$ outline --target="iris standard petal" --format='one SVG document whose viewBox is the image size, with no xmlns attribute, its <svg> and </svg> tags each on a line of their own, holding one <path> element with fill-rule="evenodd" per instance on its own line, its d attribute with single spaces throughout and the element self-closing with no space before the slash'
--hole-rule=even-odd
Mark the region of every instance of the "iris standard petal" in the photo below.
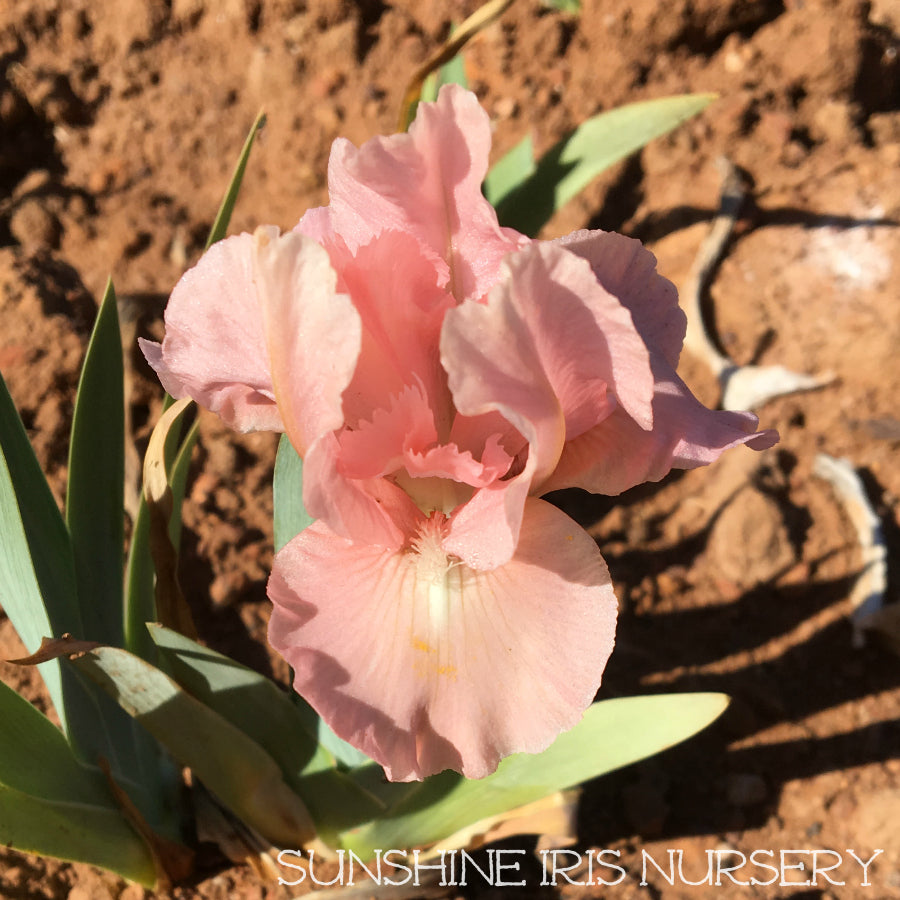
<svg viewBox="0 0 900 900">
<path fill-rule="evenodd" d="M 673 367 L 677 366 L 686 328 L 686 316 L 679 306 L 676 287 L 656 271 L 656 257 L 637 240 L 615 233 L 596 230 L 580 230 L 563 237 L 555 243 L 584 258 L 589 262 L 599 283 L 630 311 L 635 326 L 648 347 L 657 352 Z"/>
<path fill-rule="evenodd" d="M 165 311 L 165 338 L 161 344 L 139 339 L 142 350 L 167 391 L 176 398 L 191 397 L 201 405 L 217 413 L 231 427 L 239 431 L 283 430 L 281 416 L 276 406 L 259 298 L 252 276 L 252 235 L 242 233 L 215 244 L 179 281 L 173 291 Z"/>
<path fill-rule="evenodd" d="M 571 487 L 580 487 L 597 494 L 616 495 L 640 483 L 660 481 L 672 468 L 688 469 L 712 463 L 727 449 L 744 444 L 755 450 L 767 449 L 779 439 L 774 430 L 757 431 L 758 419 L 753 413 L 710 410 L 697 400 L 667 362 L 654 355 L 653 364 L 656 380 L 654 399 L 654 428 L 650 431 L 643 430 L 622 410 L 618 410 L 594 428 L 567 444 L 555 472 L 543 487 L 547 491 Z"/>
<path fill-rule="evenodd" d="M 285 430 L 294 446 L 301 455 L 320 437 L 343 425 L 342 395 L 353 377 L 361 349 L 361 322 L 349 296 L 336 291 L 337 278 L 326 251 L 312 240 L 293 231 L 280 236 L 277 227 L 259 227 L 253 237 L 253 276 L 257 289 L 273 387 Z"/>
<path fill-rule="evenodd" d="M 421 104 L 408 133 L 374 138 L 357 148 L 344 139 L 334 142 L 328 168 L 331 225 L 354 251 L 383 230 L 401 230 L 415 237 L 438 271 L 442 283 L 458 299 L 483 296 L 496 279 L 500 262 L 505 254 L 529 241 L 524 236 L 499 226 L 495 210 L 484 197 L 480 188 L 487 170 L 491 141 L 490 121 L 474 95 L 455 85 L 443 86 L 435 103 Z M 322 228 L 318 220 L 308 227 Z"/>
</svg>

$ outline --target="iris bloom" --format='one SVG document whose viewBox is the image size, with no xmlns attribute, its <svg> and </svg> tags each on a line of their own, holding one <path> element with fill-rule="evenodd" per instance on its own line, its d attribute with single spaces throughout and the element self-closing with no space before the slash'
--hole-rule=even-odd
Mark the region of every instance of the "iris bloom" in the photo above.
<svg viewBox="0 0 900 900">
<path fill-rule="evenodd" d="M 489 119 L 472 94 L 448 85 L 433 104 L 423 104 L 409 133 L 375 138 L 357 149 L 344 139 L 334 142 L 328 169 L 330 206 L 309 210 L 290 233 L 268 226 L 219 242 L 183 277 L 170 297 L 163 344 L 144 343 L 144 352 L 173 397 L 191 396 L 238 430 L 283 430 L 304 460 L 303 503 L 316 521 L 277 554 L 267 591 L 274 605 L 268 639 L 295 671 L 295 686 L 338 734 L 376 760 L 393 780 L 413 780 L 451 767 L 472 778 L 486 776 L 508 753 L 541 751 L 578 720 L 593 699 L 613 646 L 617 606 L 606 565 L 589 534 L 540 495 L 569 486 L 612 495 L 680 468 L 708 464 L 737 443 L 760 449 L 775 442 L 774 432 L 757 432 L 754 415 L 707 410 L 674 374 L 686 327 L 674 287 L 655 271 L 655 258 L 636 241 L 615 234 L 586 230 L 552 242 L 534 241 L 500 224 L 481 191 L 490 149 Z"/>
</svg>

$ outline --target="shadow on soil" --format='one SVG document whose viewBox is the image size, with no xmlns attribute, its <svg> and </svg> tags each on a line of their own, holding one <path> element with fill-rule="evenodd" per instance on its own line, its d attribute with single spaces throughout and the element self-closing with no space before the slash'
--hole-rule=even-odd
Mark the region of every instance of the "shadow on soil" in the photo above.
<svg viewBox="0 0 900 900">
<path fill-rule="evenodd" d="M 792 780 L 900 757 L 900 719 L 868 723 L 857 714 L 846 731 L 819 738 L 808 728 L 808 738 L 772 741 L 729 749 L 783 723 L 801 722 L 817 713 L 888 691 L 900 685 L 900 664 L 895 654 L 871 640 L 861 650 L 851 647 L 851 626 L 839 608 L 853 588 L 855 572 L 845 577 L 784 586 L 772 581 L 747 591 L 728 605 L 637 614 L 625 604 L 618 625 L 617 646 L 606 671 L 599 698 L 651 693 L 720 691 L 733 699 L 722 718 L 696 737 L 653 758 L 601 778 L 586 789 L 582 803 L 579 833 L 581 845 L 605 847 L 611 841 L 636 833 L 649 840 L 731 832 L 763 826 L 777 807 L 783 785 Z M 683 561 L 698 555 L 705 543 L 705 531 L 659 551 L 604 552 L 616 580 L 632 586 L 665 569 L 676 558 Z M 562 496 L 562 505 L 583 522 L 592 499 Z M 897 559 L 898 529 L 886 527 L 889 559 Z M 616 500 L 633 504 L 655 490 L 649 485 Z M 603 515 L 609 498 L 599 498 L 594 514 Z M 810 837 L 822 824 L 810 821 Z"/>
</svg>

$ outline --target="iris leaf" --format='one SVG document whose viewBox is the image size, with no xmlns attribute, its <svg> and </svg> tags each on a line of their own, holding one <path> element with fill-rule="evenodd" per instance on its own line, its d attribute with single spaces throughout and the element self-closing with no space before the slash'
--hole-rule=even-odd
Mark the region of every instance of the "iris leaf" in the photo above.
<svg viewBox="0 0 900 900">
<path fill-rule="evenodd" d="M 81 636 L 82 630 L 77 600 L 74 561 L 66 527 L 2 377 L 0 377 L 0 602 L 30 655 L 40 647 L 42 637 L 67 632 Z M 51 661 L 38 667 L 66 731 L 69 727 L 59 662 Z"/>
<path fill-rule="evenodd" d="M 70 444 L 66 517 L 73 549 L 79 605 L 84 630 L 77 636 L 118 647 L 124 643 L 126 611 L 123 590 L 124 547 L 125 411 L 123 355 L 115 292 L 110 281 L 103 297 L 82 368 L 76 400 Z M 91 760 L 103 754 L 119 781 L 131 780 L 130 795 L 150 824 L 156 829 L 172 835 L 177 829 L 171 813 L 177 805 L 175 775 L 167 766 L 156 743 L 93 684 L 84 681 L 78 686 L 91 697 L 97 713 L 84 712 L 79 718 L 77 738 Z"/>
<path fill-rule="evenodd" d="M 540 159 L 532 173 L 510 189 L 508 181 L 501 183 L 506 191 L 487 195 L 496 208 L 501 225 L 510 226 L 533 238 L 555 212 L 576 195 L 604 170 L 643 147 L 653 139 L 666 133 L 702 110 L 715 98 L 716 94 L 688 94 L 629 104 L 598 115 L 584 122 Z M 503 158 L 496 164 L 504 168 L 512 165 Z M 521 147 L 515 147 L 510 154 L 522 154 Z"/>
<path fill-rule="evenodd" d="M 77 588 L 84 638 L 117 646 L 123 642 L 122 609 L 124 541 L 124 369 L 115 293 L 112 284 L 108 282 L 88 347 L 77 391 L 70 444 L 66 515 L 74 556 Z"/>
<path fill-rule="evenodd" d="M 369 821 L 384 810 L 384 805 L 367 790 L 335 767 L 334 757 L 317 740 L 317 718 L 311 709 L 306 716 L 292 701 L 289 695 L 264 676 L 171 630 L 158 626 L 150 626 L 150 634 L 160 650 L 161 662 L 178 683 L 206 705 L 260 744 L 280 766 L 286 782 L 301 797 L 311 813 L 318 832 L 327 838 L 342 830 Z"/>
<path fill-rule="evenodd" d="M 216 712 L 188 693 L 169 677 L 140 658 L 118 648 L 100 647 L 73 660 L 71 664 L 97 684 L 165 747 L 177 761 L 186 766 L 232 811 L 274 844 L 299 847 L 315 833 L 306 807 L 286 783 L 276 762 L 260 745 Z"/>
<path fill-rule="evenodd" d="M 521 806 L 655 754 L 695 734 L 719 716 L 729 702 L 725 695 L 713 693 L 658 695 L 608 700 L 591 706 L 577 726 L 562 735 L 541 755 L 518 754 L 504 759 L 494 774 L 480 780 L 466 780 L 449 771 L 429 778 L 372 824 L 342 836 L 347 848 L 368 856 L 377 848 L 422 846 L 438 842 L 474 823 Z"/>
<path fill-rule="evenodd" d="M 257 134 L 264 126 L 266 121 L 265 113 L 261 110 L 254 121 L 246 138 L 232 176 L 209 234 L 206 244 L 206 249 L 225 237 L 230 220 L 237 198 L 251 150 Z"/>
<path fill-rule="evenodd" d="M 543 0 L 543 5 L 561 12 L 573 14 L 580 14 L 581 10 L 581 4 L 580 0 Z"/>
<path fill-rule="evenodd" d="M 69 517 L 74 531 L 71 539 L 4 385 L 0 391 L 0 573 L 0 601 L 30 654 L 39 648 L 42 637 L 57 637 L 65 633 L 84 639 L 90 622 L 91 636 L 111 640 L 121 636 L 123 491 L 124 463 L 117 465 L 116 454 L 122 450 L 124 409 L 115 413 L 121 394 L 121 351 L 114 294 L 108 287 L 90 343 L 77 399 L 69 476 Z M 172 831 L 156 766 L 146 766 L 146 756 L 155 753 L 152 742 L 95 686 L 78 678 L 75 672 L 54 659 L 39 666 L 74 753 L 81 759 L 92 762 L 102 755 L 148 820 L 161 831 Z M 77 567 L 72 544 L 78 544 L 80 556 Z M 119 389 L 105 382 L 119 378 Z M 112 574 L 93 570 L 108 566 Z"/>
<path fill-rule="evenodd" d="M 274 542 L 276 552 L 286 545 L 290 540 L 315 521 L 307 512 L 303 503 L 303 461 L 289 440 L 286 435 L 282 435 L 278 447 L 275 466 L 273 490 L 274 496 Z"/>
<path fill-rule="evenodd" d="M 483 184 L 483 192 L 490 203 L 496 207 L 502 200 L 534 174 L 536 166 L 534 159 L 533 142 L 530 133 L 491 167 Z"/>
<path fill-rule="evenodd" d="M 108 786 L 99 770 L 79 763 L 61 732 L 34 707 L 4 684 L 0 682 L 0 793 L 0 842 L 18 849 L 101 866 L 148 887 L 154 884 L 156 876 L 151 854 L 113 803 Z"/>
</svg>

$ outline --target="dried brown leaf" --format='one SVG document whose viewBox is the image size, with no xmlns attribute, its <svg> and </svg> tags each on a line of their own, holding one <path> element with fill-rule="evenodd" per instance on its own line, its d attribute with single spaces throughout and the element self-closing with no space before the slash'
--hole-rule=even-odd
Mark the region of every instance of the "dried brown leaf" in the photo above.
<svg viewBox="0 0 900 900">
<path fill-rule="evenodd" d="M 178 553 L 169 536 L 169 525 L 173 510 L 172 494 L 167 475 L 165 460 L 165 446 L 169 431 L 191 402 L 190 398 L 183 398 L 172 405 L 159 420 L 152 433 L 144 460 L 144 493 L 150 516 L 149 543 L 156 573 L 156 600 L 157 614 L 161 624 L 190 638 L 197 639 L 198 635 L 193 619 L 177 578 Z"/>
<path fill-rule="evenodd" d="M 405 131 L 411 120 L 411 113 L 421 93 L 423 83 L 428 76 L 456 56 L 469 40 L 499 17 L 512 4 L 513 0 L 489 0 L 464 21 L 441 46 L 413 75 L 408 84 L 401 106 L 398 131 Z"/>
<path fill-rule="evenodd" d="M 115 800 L 126 819 L 132 827 L 144 841 L 152 856 L 157 875 L 157 891 L 169 891 L 173 885 L 184 881 L 193 871 L 195 853 L 184 845 L 170 840 L 154 832 L 127 793 L 115 780 L 111 772 L 108 761 L 101 757 L 99 763 Z"/>
<path fill-rule="evenodd" d="M 10 663 L 19 666 L 33 666 L 65 656 L 69 658 L 92 650 L 103 645 L 97 642 L 74 639 L 68 632 L 57 638 L 42 637 L 41 646 L 36 652 L 26 657 L 6 660 Z"/>
</svg>

